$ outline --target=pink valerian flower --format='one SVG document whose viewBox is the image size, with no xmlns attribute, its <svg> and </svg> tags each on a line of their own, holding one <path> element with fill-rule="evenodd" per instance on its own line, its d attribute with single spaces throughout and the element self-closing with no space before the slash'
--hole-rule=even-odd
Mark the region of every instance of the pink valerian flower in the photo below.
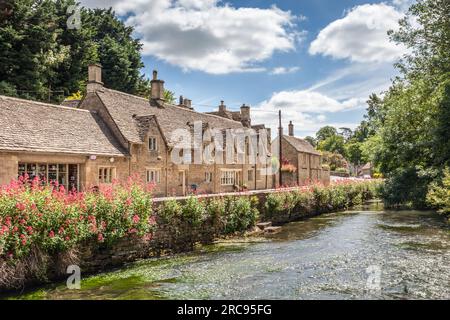
<svg viewBox="0 0 450 320">
<path fill-rule="evenodd" d="M 26 205 L 22 203 L 18 203 L 17 202 L 16 207 L 19 211 L 24 211 L 26 209 Z"/>
<path fill-rule="evenodd" d="M 153 234 L 151 233 L 147 233 L 149 234 L 144 235 L 143 240 L 145 241 L 149 241 L 153 238 Z"/>
<path fill-rule="evenodd" d="M 156 218 L 155 216 L 151 216 L 148 221 L 149 225 L 154 226 L 152 225 L 156 225 Z"/>
<path fill-rule="evenodd" d="M 129 229 L 128 233 L 130 234 L 134 234 L 138 232 L 138 230 L 134 228 L 130 228 L 132 229 Z"/>
<path fill-rule="evenodd" d="M 134 224 L 138 224 L 140 220 L 140 217 L 138 215 L 134 215 L 132 219 L 132 220 Z"/>
<path fill-rule="evenodd" d="M 48 236 L 50 237 L 48 238 L 54 238 L 55 234 L 53 230 L 50 231 Z"/>
<path fill-rule="evenodd" d="M 132 204 L 132 198 L 130 197 L 128 197 L 126 201 L 126 205 L 129 206 L 133 205 Z"/>
<path fill-rule="evenodd" d="M 21 233 L 20 237 L 22 245 L 25 246 L 27 244 L 27 240 L 26 235 L 22 234 Z"/>
<path fill-rule="evenodd" d="M 104 242 L 104 237 L 102 233 L 99 233 L 97 237 L 98 242 Z"/>
</svg>

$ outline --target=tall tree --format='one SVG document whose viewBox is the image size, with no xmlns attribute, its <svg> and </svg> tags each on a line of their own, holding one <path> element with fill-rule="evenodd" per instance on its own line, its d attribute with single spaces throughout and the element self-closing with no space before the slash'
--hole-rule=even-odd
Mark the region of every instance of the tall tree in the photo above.
<svg viewBox="0 0 450 320">
<path fill-rule="evenodd" d="M 319 130 L 316 134 L 316 139 L 318 143 L 330 137 L 336 136 L 338 134 L 337 129 L 331 126 L 326 126 L 319 129 Z"/>
<path fill-rule="evenodd" d="M 450 154 L 450 80 L 450 2 L 446 0 L 418 0 L 409 10 L 405 17 L 400 23 L 400 30 L 390 33 L 391 39 L 409 48 L 408 54 L 397 64 L 403 74 L 401 78 L 397 78 L 382 100 L 371 96 L 367 118 L 373 135 L 364 143 L 363 154 L 367 152 L 371 146 L 369 157 L 375 161 L 384 175 L 388 178 L 386 182 L 385 199 L 389 205 L 409 205 L 421 208 L 426 206 L 426 195 L 430 184 L 441 179 L 443 168 L 449 164 Z"/>
<path fill-rule="evenodd" d="M 134 94 L 144 95 L 148 81 L 139 73 L 143 66 L 140 54 L 142 45 L 138 40 L 133 38 L 133 28 L 125 25 L 111 9 L 94 9 L 80 8 L 81 25 L 77 28 L 71 28 L 70 20 L 77 11 L 67 10 L 76 4 L 75 0 L 6 0 L 5 5 L 8 9 L 0 11 L 0 94 L 16 95 L 32 99 L 58 102 L 64 97 L 84 89 L 87 78 L 87 67 L 89 63 L 96 62 L 103 64 L 105 85 L 111 88 Z"/>
</svg>

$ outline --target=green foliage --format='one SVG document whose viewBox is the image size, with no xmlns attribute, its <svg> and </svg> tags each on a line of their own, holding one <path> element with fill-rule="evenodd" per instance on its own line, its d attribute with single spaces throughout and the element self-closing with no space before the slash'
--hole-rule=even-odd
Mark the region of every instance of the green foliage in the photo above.
<svg viewBox="0 0 450 320">
<path fill-rule="evenodd" d="M 328 138 L 333 137 L 338 135 L 337 129 L 331 126 L 324 126 L 326 127 L 322 127 L 316 134 L 316 139 L 318 143 L 327 139 Z"/>
<path fill-rule="evenodd" d="M 333 171 L 339 168 L 347 167 L 348 165 L 347 161 L 345 159 L 341 154 L 324 151 L 323 153 L 322 151 L 322 162 L 327 165 L 328 165 L 331 170 Z"/>
<path fill-rule="evenodd" d="M 65 251 L 87 241 L 104 245 L 111 245 L 119 239 L 129 235 L 143 237 L 151 234 L 154 223 L 152 215 L 152 203 L 150 194 L 138 183 L 123 185 L 116 184 L 111 187 L 103 188 L 98 192 L 90 191 L 85 193 L 67 192 L 54 186 L 42 186 L 38 180 L 31 182 L 26 181 L 15 182 L 0 189 L 0 256 L 16 259 L 26 256 L 33 248 L 45 253 L 56 253 Z"/>
<path fill-rule="evenodd" d="M 309 188 L 305 188 L 294 191 L 272 193 L 267 196 L 265 203 L 265 215 L 269 218 L 273 218 L 282 215 L 286 215 L 290 216 L 294 213 L 301 214 L 309 214 L 327 212 L 344 209 L 360 204 L 367 200 L 372 199 L 380 195 L 379 189 L 382 183 L 378 181 L 371 181 L 369 182 L 352 183 L 344 182 L 328 186 L 316 185 Z"/>
<path fill-rule="evenodd" d="M 336 135 L 328 137 L 325 139 L 320 141 L 317 146 L 318 150 L 331 152 L 343 155 L 345 155 L 345 147 L 344 149 L 345 142 L 344 137 L 340 135 Z"/>
<path fill-rule="evenodd" d="M 313 147 L 316 147 L 317 146 L 317 142 L 315 138 L 310 136 L 308 136 L 303 139 L 310 143 Z"/>
<path fill-rule="evenodd" d="M 185 224 L 197 229 L 202 229 L 203 223 L 208 223 L 212 221 L 219 230 L 219 232 L 223 232 L 226 234 L 245 231 L 256 223 L 259 213 L 257 209 L 257 200 L 246 197 L 239 197 L 215 198 L 208 201 L 202 201 L 198 198 L 193 196 L 187 199 L 184 204 L 173 199 L 164 202 L 158 211 L 158 215 L 162 223 L 175 227 L 178 225 Z"/>
<path fill-rule="evenodd" d="M 190 196 L 183 205 L 182 208 L 182 214 L 184 218 L 185 221 L 191 225 L 191 226 L 196 227 L 200 226 L 205 216 L 206 211 L 204 203 L 200 202 L 201 201 L 197 198 L 199 197 Z"/>
<path fill-rule="evenodd" d="M 444 175 L 441 181 L 435 181 L 430 184 L 426 198 L 429 205 L 437 209 L 441 213 L 446 216 L 450 218 L 450 169 L 446 168 L 443 173 Z"/>
<path fill-rule="evenodd" d="M 224 232 L 228 234 L 236 232 L 241 232 L 246 230 L 250 227 L 256 224 L 259 216 L 259 212 L 255 206 L 256 204 L 255 200 L 247 197 L 240 197 L 234 198 L 230 197 L 225 200 L 225 228 Z"/>
<path fill-rule="evenodd" d="M 75 92 L 84 91 L 87 80 L 87 68 L 90 62 L 98 62 L 102 64 L 104 73 L 103 80 L 108 87 L 133 94 L 142 94 L 149 88 L 148 81 L 139 73 L 143 66 L 140 54 L 142 44 L 133 37 L 134 30 L 118 18 L 112 10 L 81 8 L 81 27 L 77 29 L 68 29 L 67 22 L 73 13 L 67 13 L 68 6 L 77 4 L 75 0 L 17 0 L 6 2 L 11 11 L 1 11 L 0 16 L 0 77 L 4 83 L 0 85 L 0 94 L 11 95 L 42 101 L 60 102 L 67 96 Z"/>
</svg>

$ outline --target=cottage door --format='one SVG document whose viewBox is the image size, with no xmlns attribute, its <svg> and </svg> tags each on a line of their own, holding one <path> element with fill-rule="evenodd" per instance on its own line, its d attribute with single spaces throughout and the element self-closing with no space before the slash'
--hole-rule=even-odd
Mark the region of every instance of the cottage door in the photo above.
<svg viewBox="0 0 450 320">
<path fill-rule="evenodd" d="M 184 197 L 186 194 L 186 172 L 184 170 L 180 170 L 178 174 L 179 187 L 181 188 L 181 193 Z"/>
</svg>

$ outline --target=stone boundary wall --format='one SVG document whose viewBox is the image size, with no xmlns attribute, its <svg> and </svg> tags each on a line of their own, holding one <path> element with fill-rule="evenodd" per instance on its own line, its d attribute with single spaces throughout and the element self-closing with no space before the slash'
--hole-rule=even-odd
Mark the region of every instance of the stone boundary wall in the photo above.
<svg viewBox="0 0 450 320">
<path fill-rule="evenodd" d="M 165 224 L 157 217 L 157 228 L 151 240 L 145 240 L 135 237 L 124 238 L 109 247 L 87 243 L 81 245 L 69 252 L 48 257 L 39 256 L 39 251 L 13 266 L 0 259 L 0 292 L 11 290 L 19 290 L 26 287 L 67 279 L 66 268 L 70 265 L 76 265 L 80 266 L 82 277 L 91 274 L 122 266 L 127 263 L 146 258 L 163 256 L 176 253 L 192 251 L 196 243 L 209 244 L 219 237 L 223 236 L 220 221 L 215 221 L 211 219 L 198 228 L 194 228 L 186 222 L 178 225 L 175 223 Z M 253 191 L 217 194 L 200 195 L 196 196 L 201 199 L 209 199 L 225 197 L 258 197 L 258 209 L 260 213 L 260 221 L 271 221 L 275 226 L 302 219 L 322 213 L 334 211 L 331 206 L 320 212 L 316 209 L 298 210 L 288 214 L 281 214 L 269 219 L 265 209 L 266 198 L 269 194 L 286 192 L 298 190 L 300 188 L 289 188 Z M 154 210 L 170 199 L 174 199 L 180 202 L 186 201 L 189 197 L 173 197 L 169 198 L 153 198 Z M 48 267 L 44 275 L 38 267 L 43 265 Z M 5 282 L 1 278 L 11 280 Z"/>
</svg>

